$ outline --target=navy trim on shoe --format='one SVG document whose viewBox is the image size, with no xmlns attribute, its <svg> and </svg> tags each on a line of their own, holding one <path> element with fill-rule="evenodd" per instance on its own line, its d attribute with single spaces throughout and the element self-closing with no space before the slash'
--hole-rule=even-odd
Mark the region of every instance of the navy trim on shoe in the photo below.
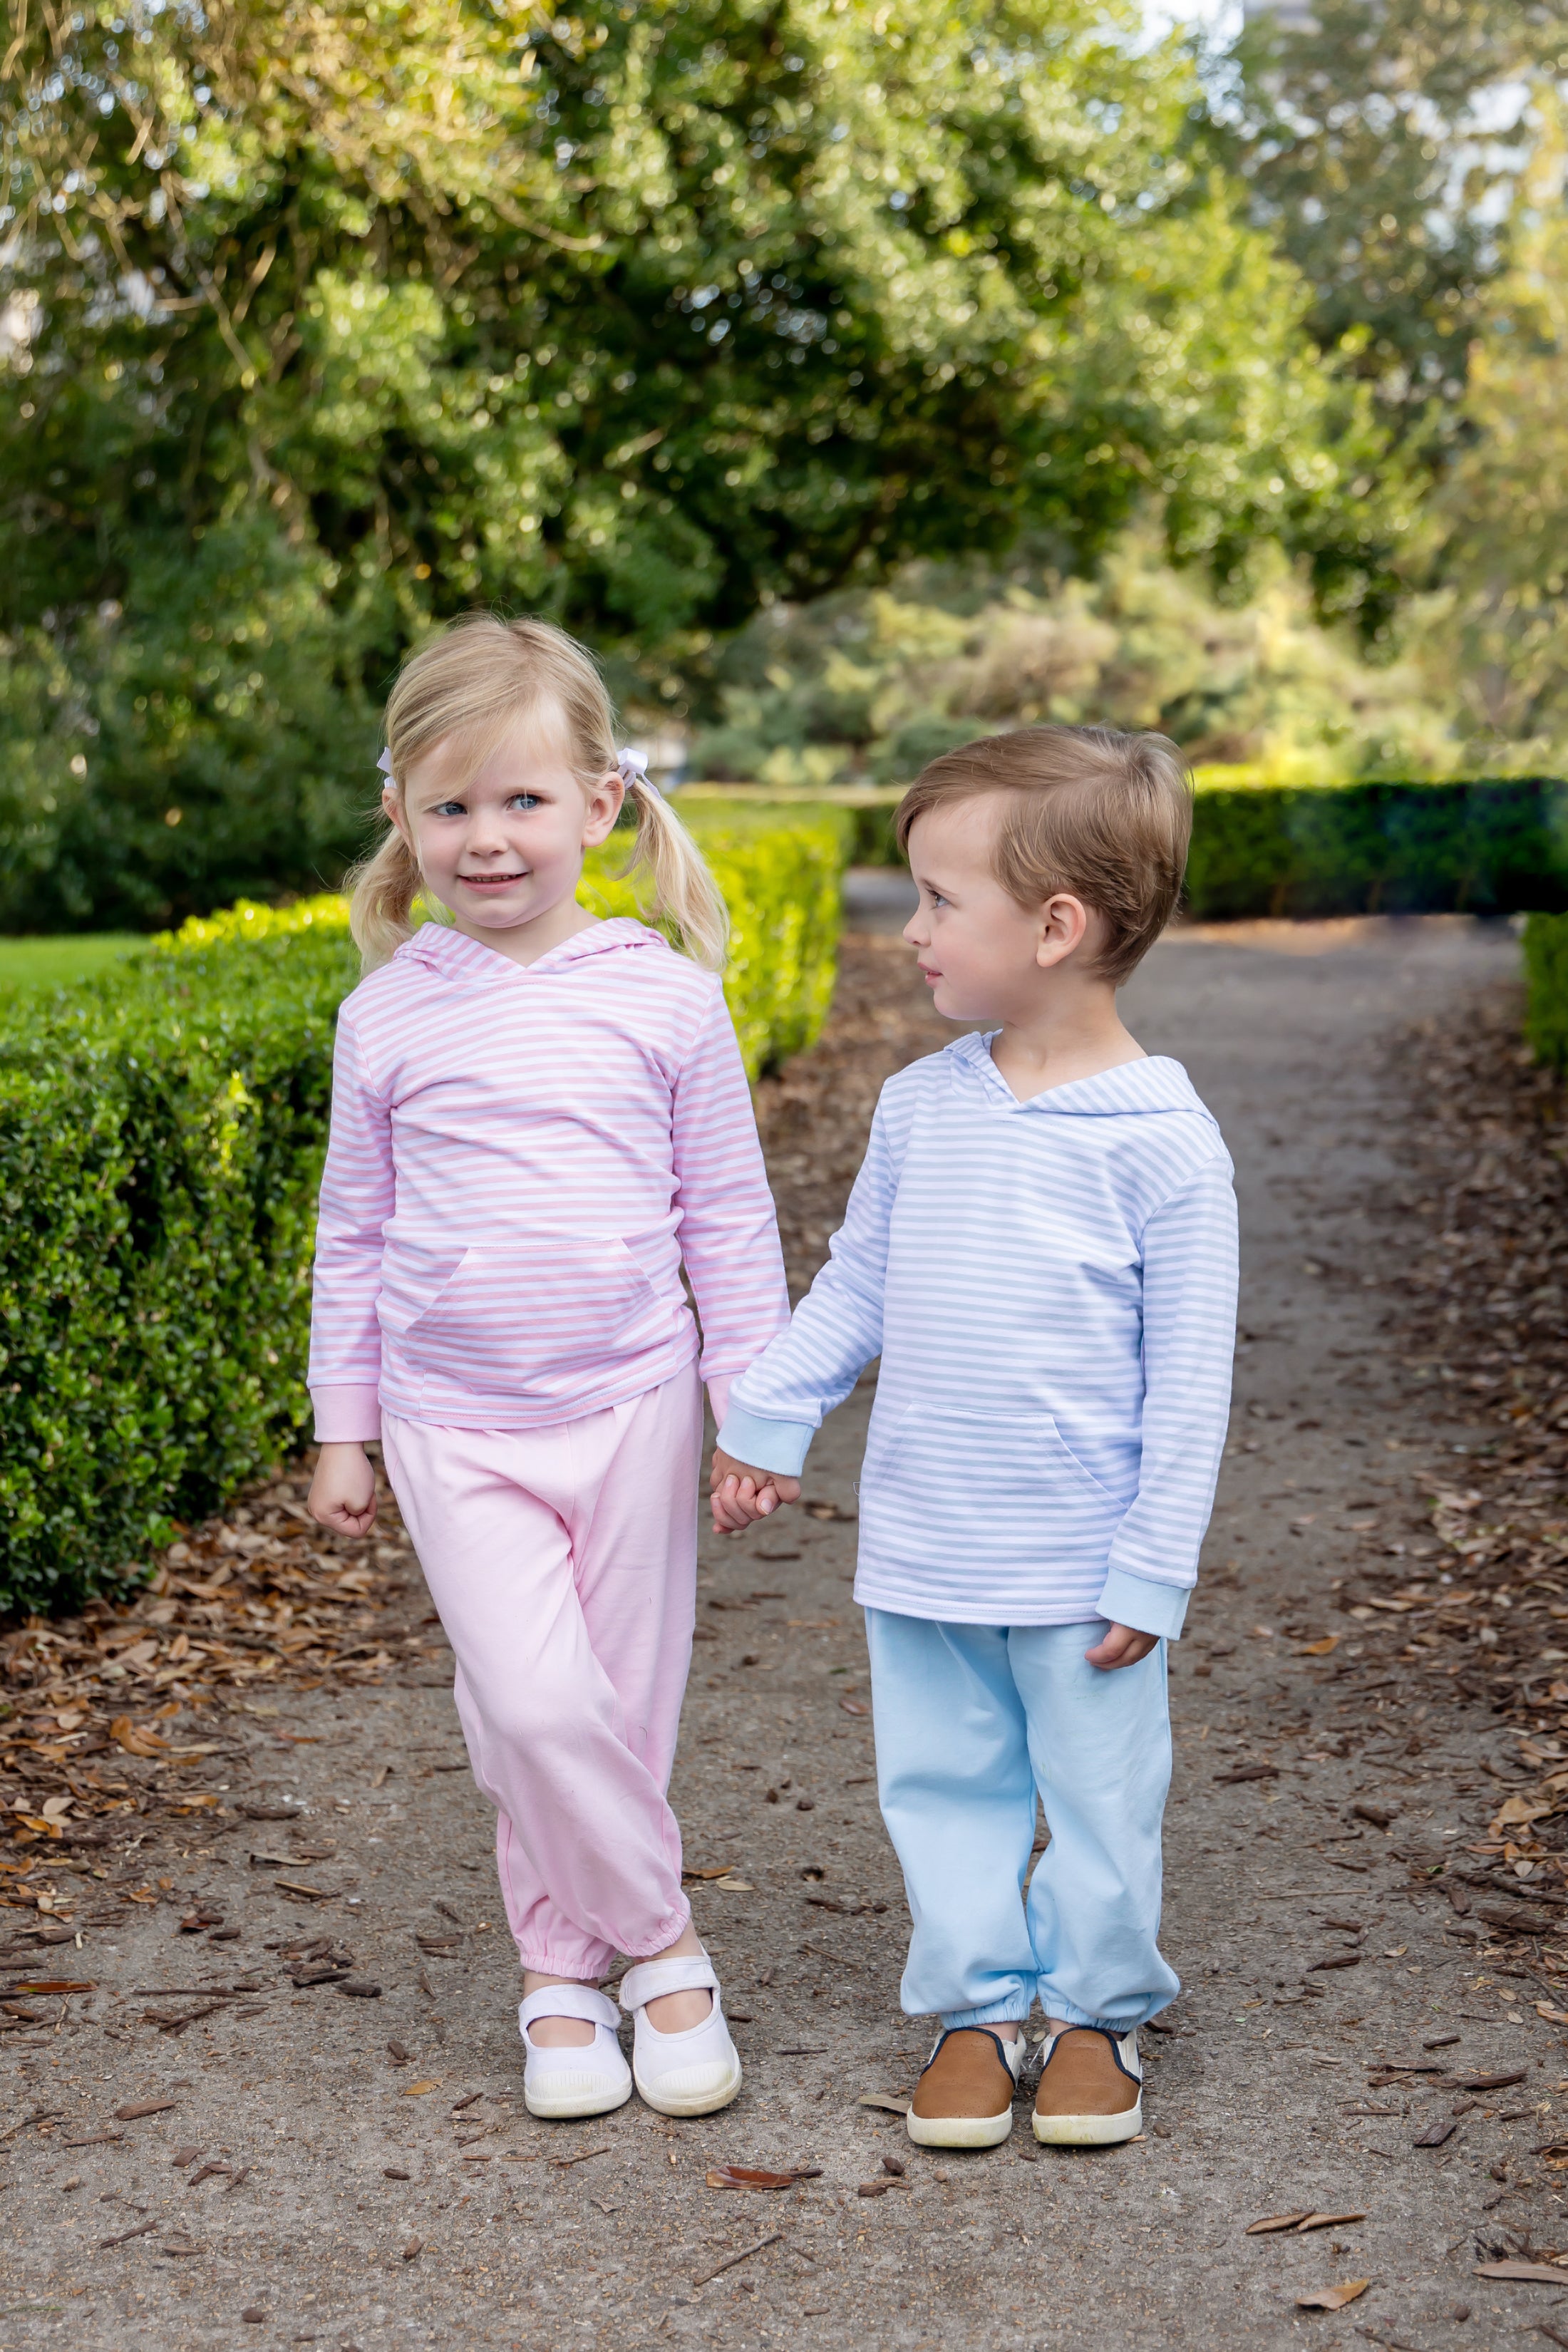
<svg viewBox="0 0 1568 2352">
<path fill-rule="evenodd" d="M 921 2076 L 935 2062 L 946 2042 L 953 2033 L 963 2032 L 977 2032 L 985 2033 L 993 2042 L 998 2054 L 999 2062 L 1017 2088 L 1018 2080 L 1006 2054 L 1006 2047 L 998 2034 L 986 2024 L 943 2029 L 921 2072 Z"/>
<path fill-rule="evenodd" d="M 1055 2036 L 1050 2055 L 1054 2056 L 1056 2049 L 1066 2037 L 1066 2033 L 1075 2032 L 1089 2032 L 1100 2034 L 1108 2041 L 1116 2068 L 1127 2079 L 1142 2087 L 1142 2078 L 1131 2071 L 1123 2062 L 1119 2044 L 1122 2036 L 1116 2029 L 1097 2025 L 1068 2025 L 1062 2033 Z M 1135 2028 L 1127 2028 L 1126 2032 L 1137 2032 Z M 1048 2058 L 1044 2063 L 1046 2066 L 1050 2063 Z"/>
</svg>

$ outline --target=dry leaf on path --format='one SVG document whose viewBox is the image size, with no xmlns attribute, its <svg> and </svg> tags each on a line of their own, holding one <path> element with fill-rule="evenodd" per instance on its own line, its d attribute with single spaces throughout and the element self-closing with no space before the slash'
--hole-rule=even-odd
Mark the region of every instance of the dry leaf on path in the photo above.
<svg viewBox="0 0 1568 2352">
<path fill-rule="evenodd" d="M 805 2180 L 821 2177 L 821 2168 L 809 2166 L 777 2171 L 724 2164 L 710 2169 L 706 2173 L 706 2185 L 711 2189 L 768 2191 L 785 2190 Z"/>
<path fill-rule="evenodd" d="M 1245 2235 L 1266 2234 L 1295 2228 L 1310 2218 L 1310 2209 L 1300 2209 L 1296 2211 L 1261 2218 L 1246 2226 Z"/>
<path fill-rule="evenodd" d="M 857 2105 L 908 2116 L 910 2104 L 910 2095 L 876 2093 L 859 2095 Z"/>
<path fill-rule="evenodd" d="M 403 2095 L 416 2096 L 425 2095 L 439 2087 L 438 2080 L 432 2079 L 419 2081 L 403 2087 Z"/>
<path fill-rule="evenodd" d="M 1560 2288 L 1568 2284 L 1568 2277 L 1563 2269 L 1545 2264 L 1515 2259 L 1510 2259 L 1475 2266 L 1473 2275 L 1484 2278 L 1550 2284 Z"/>
<path fill-rule="evenodd" d="M 1338 2311 L 1364 2294 L 1371 2283 L 1369 2279 L 1359 2279 L 1299 2294 L 1294 2298 L 1297 2308 Z"/>
</svg>

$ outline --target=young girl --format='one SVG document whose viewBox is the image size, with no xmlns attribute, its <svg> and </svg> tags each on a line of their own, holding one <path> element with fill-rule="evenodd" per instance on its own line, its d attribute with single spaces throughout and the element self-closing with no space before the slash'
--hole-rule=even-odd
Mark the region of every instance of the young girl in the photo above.
<svg viewBox="0 0 1568 2352">
<path fill-rule="evenodd" d="M 457 1660 L 455 1697 L 477 1783 L 497 1809 L 500 1881 L 523 1969 L 524 2100 L 536 2116 L 584 2116 L 619 2106 L 636 2087 L 660 2114 L 694 2116 L 728 2105 L 742 2084 L 714 1975 L 682 1894 L 680 1834 L 666 1799 L 693 1633 L 700 1384 L 683 1267 L 701 1318 L 701 1373 L 721 1412 L 729 1383 L 788 1319 L 782 1257 L 744 1074 L 719 980 L 728 922 L 698 850 L 631 752 L 616 753 L 608 697 L 587 653 L 548 624 L 479 616 L 456 625 L 408 661 L 386 707 L 386 839 L 356 877 L 351 919 L 367 971 L 339 1013 L 331 1139 L 321 1194 L 310 1378 L 321 1450 L 310 1505 L 321 1524 L 363 1536 L 375 1515 L 368 1441 L 381 1440 L 385 1466 Z M 575 900 L 584 849 L 606 840 L 629 791 L 637 814 L 636 856 L 688 954 L 634 919 L 595 920 Z M 596 1987 L 618 1951 L 632 1957 L 620 2000 L 636 2018 L 632 2072 L 617 2042 L 616 2004 Z M 416 928 L 419 897 L 449 915 Z"/>
</svg>

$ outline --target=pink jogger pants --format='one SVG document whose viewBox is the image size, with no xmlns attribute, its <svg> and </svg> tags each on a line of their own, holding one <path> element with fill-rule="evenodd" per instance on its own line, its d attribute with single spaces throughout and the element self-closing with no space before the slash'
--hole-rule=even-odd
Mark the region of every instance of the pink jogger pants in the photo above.
<svg viewBox="0 0 1568 2352">
<path fill-rule="evenodd" d="M 500 1432 L 469 1431 L 383 1416 L 385 1466 L 456 1658 L 455 1697 L 477 1784 L 498 1810 L 497 1865 L 510 1924 L 525 1969 L 584 1980 L 606 1974 L 617 1951 L 643 1958 L 675 1942 L 690 1917 L 681 1885 L 681 1840 L 666 1796 L 690 1655 L 694 1614 L 701 1392 L 695 1366 L 635 1400 L 554 1427 Z"/>
</svg>

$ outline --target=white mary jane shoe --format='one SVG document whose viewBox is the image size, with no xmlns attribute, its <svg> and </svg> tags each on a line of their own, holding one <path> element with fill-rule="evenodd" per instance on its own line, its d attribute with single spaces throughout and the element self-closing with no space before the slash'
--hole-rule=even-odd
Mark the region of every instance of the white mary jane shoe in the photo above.
<svg viewBox="0 0 1568 2352">
<path fill-rule="evenodd" d="M 722 2013 L 718 1978 L 705 1953 L 645 1961 L 628 1969 L 620 1986 L 621 2005 L 635 2016 L 633 2073 L 637 2091 L 646 2104 L 661 2115 L 687 2117 L 706 2115 L 731 2105 L 742 2087 L 742 2067 Z M 646 2003 L 679 1990 L 710 1990 L 711 2013 L 696 2027 L 671 2033 L 661 2032 L 647 2019 Z"/>
<path fill-rule="evenodd" d="M 520 2005 L 519 2021 L 526 2055 L 523 2095 L 528 2113 L 543 2120 L 585 2117 L 617 2109 L 631 2097 L 632 2076 L 617 2038 L 618 2014 L 613 1999 L 589 1986 L 563 1984 L 543 1988 L 528 1996 Z M 531 2026 L 545 2017 L 572 2017 L 591 2022 L 595 2028 L 593 2043 L 584 2046 L 542 2046 L 531 2038 Z"/>
</svg>

